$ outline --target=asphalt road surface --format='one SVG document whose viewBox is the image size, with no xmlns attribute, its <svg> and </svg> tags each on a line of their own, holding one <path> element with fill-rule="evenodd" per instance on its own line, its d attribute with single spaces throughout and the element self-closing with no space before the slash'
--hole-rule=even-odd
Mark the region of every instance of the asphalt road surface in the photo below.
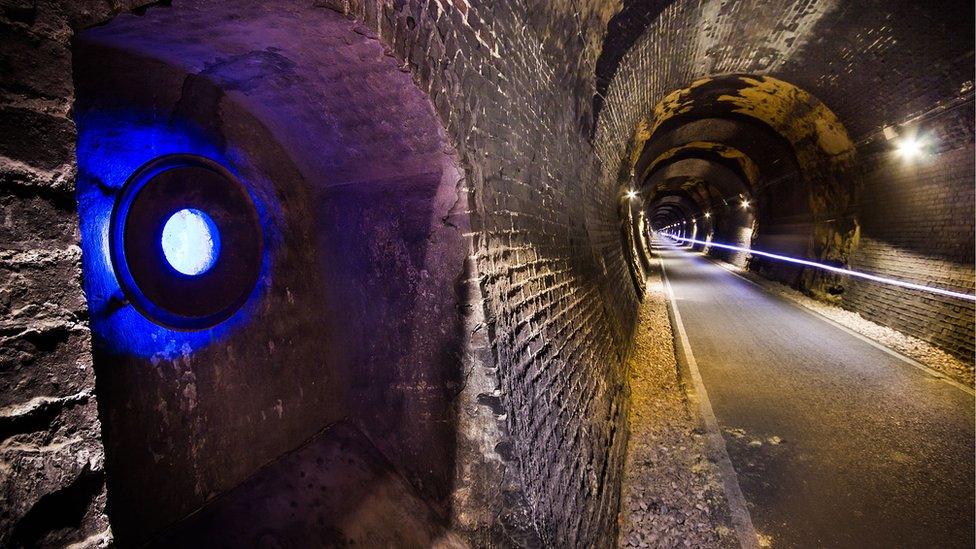
<svg viewBox="0 0 976 549">
<path fill-rule="evenodd" d="M 768 293 L 694 253 L 674 246 L 658 248 L 700 373 L 757 532 L 774 547 L 943 547 L 974 547 L 974 400 L 973 396 L 873 346 L 817 316 Z"/>
</svg>

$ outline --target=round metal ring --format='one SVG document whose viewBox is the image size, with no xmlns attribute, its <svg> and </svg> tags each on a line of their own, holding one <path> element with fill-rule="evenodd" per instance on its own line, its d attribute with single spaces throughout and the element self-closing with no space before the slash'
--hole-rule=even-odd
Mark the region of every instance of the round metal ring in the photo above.
<svg viewBox="0 0 976 549">
<path fill-rule="evenodd" d="M 249 191 L 228 170 L 215 161 L 197 155 L 178 154 L 159 157 L 143 165 L 128 179 L 116 200 L 110 223 L 110 251 L 114 271 L 128 302 L 153 322 L 175 329 L 198 330 L 213 326 L 234 314 L 246 301 L 256 284 L 261 270 L 263 242 L 260 220 Z M 167 260 L 162 243 L 164 225 L 179 211 L 192 210 L 204 213 L 219 234 L 219 256 L 201 273 L 190 275 L 180 272 Z"/>
</svg>

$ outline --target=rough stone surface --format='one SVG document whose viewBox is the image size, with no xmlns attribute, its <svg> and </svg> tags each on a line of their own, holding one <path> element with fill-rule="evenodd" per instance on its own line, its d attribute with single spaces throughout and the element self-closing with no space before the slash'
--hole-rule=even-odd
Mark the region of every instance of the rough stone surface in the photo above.
<svg viewBox="0 0 976 549">
<path fill-rule="evenodd" d="M 82 546 L 103 546 L 111 540 L 105 509 L 105 476 L 86 306 L 81 287 L 78 221 L 74 197 L 75 131 L 70 112 L 73 95 L 69 42 L 74 30 L 103 21 L 117 11 L 146 2 L 95 2 L 73 3 L 43 2 L 5 2 L 0 13 L 0 164 L 0 372 L 0 545 L 11 547 L 62 546 L 78 543 Z"/>
<path fill-rule="evenodd" d="M 628 362 L 628 390 L 631 404 L 628 413 L 629 440 L 623 480 L 618 547 L 736 547 L 738 543 L 731 525 L 728 508 L 716 467 L 708 458 L 708 451 L 697 415 L 690 409 L 682 381 L 679 377 L 665 295 L 658 268 L 650 273 L 647 294 L 639 312 L 638 329 L 635 335 L 635 349 Z"/>
</svg>

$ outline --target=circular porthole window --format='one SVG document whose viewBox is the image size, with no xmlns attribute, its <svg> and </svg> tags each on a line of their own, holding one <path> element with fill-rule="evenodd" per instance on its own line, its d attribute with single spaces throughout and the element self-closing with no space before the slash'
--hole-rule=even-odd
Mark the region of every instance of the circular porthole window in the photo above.
<svg viewBox="0 0 976 549">
<path fill-rule="evenodd" d="M 161 239 L 161 244 L 165 258 L 172 267 L 183 274 L 193 276 L 203 274 L 213 266 L 219 254 L 220 245 L 219 230 L 213 221 L 206 213 L 196 209 L 185 208 L 173 214 L 164 224 Z"/>
<path fill-rule="evenodd" d="M 223 166 L 206 158 L 193 155 L 167 155 L 153 160 L 139 168 L 127 181 L 115 204 L 110 225 L 110 248 L 113 265 L 123 291 L 131 304 L 154 322 L 173 328 L 191 330 L 212 326 L 228 318 L 244 303 L 256 284 L 260 272 L 262 249 L 262 233 L 258 215 L 247 189 Z"/>
</svg>

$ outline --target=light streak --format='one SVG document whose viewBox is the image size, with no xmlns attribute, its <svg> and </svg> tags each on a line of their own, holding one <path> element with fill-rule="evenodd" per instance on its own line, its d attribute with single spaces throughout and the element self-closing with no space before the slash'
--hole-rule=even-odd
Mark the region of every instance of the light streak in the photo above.
<svg viewBox="0 0 976 549">
<path fill-rule="evenodd" d="M 737 246 L 681 237 L 666 233 L 662 233 L 667 237 L 679 241 L 693 243 L 732 250 L 746 252 L 751 254 L 812 267 L 850 276 L 905 288 L 918 290 L 976 302 L 976 295 L 963 293 L 879 276 L 837 267 L 811 261 Z"/>
</svg>

